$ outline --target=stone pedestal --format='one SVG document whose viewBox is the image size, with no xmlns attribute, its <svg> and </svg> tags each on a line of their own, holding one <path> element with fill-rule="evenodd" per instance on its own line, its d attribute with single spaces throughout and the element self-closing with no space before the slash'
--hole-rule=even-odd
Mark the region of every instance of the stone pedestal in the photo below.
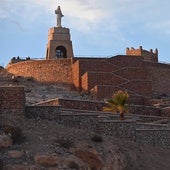
<svg viewBox="0 0 170 170">
<path fill-rule="evenodd" d="M 58 27 L 54 27 L 49 29 L 48 40 L 46 55 L 46 59 L 52 59 L 69 58 L 73 58 L 73 56 L 72 41 L 70 39 L 70 30 L 68 28 Z"/>
</svg>

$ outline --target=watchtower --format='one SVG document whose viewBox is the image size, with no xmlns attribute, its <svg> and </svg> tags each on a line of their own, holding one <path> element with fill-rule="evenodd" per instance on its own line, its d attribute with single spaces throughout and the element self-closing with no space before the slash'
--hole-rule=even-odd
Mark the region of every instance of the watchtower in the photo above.
<svg viewBox="0 0 170 170">
<path fill-rule="evenodd" d="M 60 7 L 58 5 L 58 7 L 55 11 L 56 16 L 57 14 L 57 26 L 55 27 L 50 28 L 48 34 L 48 40 L 46 54 L 46 59 L 54 59 L 69 58 L 73 58 L 73 53 L 72 42 L 70 38 L 70 30 L 61 26 L 61 17 L 63 17 L 64 16 L 61 11 Z"/>
<path fill-rule="evenodd" d="M 153 52 L 153 49 L 150 49 L 150 51 L 145 50 L 141 47 L 143 46 L 140 46 L 139 49 L 136 49 L 132 47 L 131 49 L 127 48 L 126 49 L 126 55 L 127 55 L 142 56 L 143 58 L 143 60 L 154 62 L 158 62 L 158 51 L 157 47 Z"/>
</svg>

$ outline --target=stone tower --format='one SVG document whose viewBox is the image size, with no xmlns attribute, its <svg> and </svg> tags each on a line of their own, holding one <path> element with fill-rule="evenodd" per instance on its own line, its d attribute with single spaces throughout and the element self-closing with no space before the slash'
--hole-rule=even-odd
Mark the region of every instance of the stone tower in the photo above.
<svg viewBox="0 0 170 170">
<path fill-rule="evenodd" d="M 54 59 L 69 58 L 73 58 L 73 53 L 72 42 L 70 38 L 70 30 L 61 26 L 61 17 L 63 17 L 64 16 L 61 11 L 60 6 L 57 6 L 59 7 L 55 10 L 55 14 L 57 15 L 57 26 L 49 29 L 48 37 L 48 41 L 46 55 L 46 59 Z"/>
</svg>

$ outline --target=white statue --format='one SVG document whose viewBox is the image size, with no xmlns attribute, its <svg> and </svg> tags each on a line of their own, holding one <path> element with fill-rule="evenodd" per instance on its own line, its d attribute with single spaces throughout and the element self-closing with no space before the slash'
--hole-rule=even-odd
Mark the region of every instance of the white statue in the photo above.
<svg viewBox="0 0 170 170">
<path fill-rule="evenodd" d="M 57 27 L 62 27 L 61 24 L 61 18 L 64 16 L 61 11 L 60 6 L 57 6 L 59 7 L 55 10 L 55 14 L 57 15 Z"/>
</svg>

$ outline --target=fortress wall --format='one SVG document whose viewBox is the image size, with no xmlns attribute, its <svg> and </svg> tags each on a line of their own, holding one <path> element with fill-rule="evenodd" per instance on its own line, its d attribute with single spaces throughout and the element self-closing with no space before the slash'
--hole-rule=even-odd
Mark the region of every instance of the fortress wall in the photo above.
<svg viewBox="0 0 170 170">
<path fill-rule="evenodd" d="M 148 70 L 147 70 L 142 67 L 125 67 L 121 69 L 113 73 L 115 73 L 115 74 L 127 79 L 132 80 L 151 80 L 151 75 L 150 75 Z"/>
<path fill-rule="evenodd" d="M 80 74 L 80 65 L 79 60 L 77 61 L 76 62 L 72 64 L 72 75 L 73 83 L 75 87 L 78 91 L 81 90 L 80 85 L 81 81 Z"/>
<path fill-rule="evenodd" d="M 109 85 L 98 85 L 94 87 L 91 91 L 91 95 L 92 95 L 94 99 L 106 99 L 111 97 L 115 91 L 120 90 L 124 90 L 126 91 L 124 88 L 111 86 Z M 131 92 L 130 93 L 127 89 L 127 92 L 128 92 L 130 96 L 129 100 L 131 104 L 140 105 L 148 105 L 150 104 L 148 100 L 148 98 L 140 96 L 135 95 L 135 93 Z"/>
<path fill-rule="evenodd" d="M 30 77 L 34 77 L 37 81 L 46 82 L 57 82 L 68 83 L 72 83 L 72 78 L 71 63 L 71 59 L 60 59 L 56 60 L 30 60 L 23 62 L 21 62 L 10 65 L 7 66 L 7 71 L 18 76 Z"/>
<path fill-rule="evenodd" d="M 152 82 L 150 81 L 140 80 L 142 81 L 138 80 L 133 80 L 135 81 L 130 81 L 129 83 L 125 84 L 122 86 L 120 86 L 135 93 L 139 95 L 140 95 L 144 96 L 149 97 L 151 98 L 152 94 Z"/>
<path fill-rule="evenodd" d="M 131 56 L 125 55 L 127 56 L 123 55 L 117 55 L 117 56 L 110 58 L 107 59 L 108 62 L 118 66 L 121 67 L 143 67 L 143 57 L 139 56 Z"/>
<path fill-rule="evenodd" d="M 160 95 L 165 94 L 170 96 L 170 65 L 166 64 L 159 63 L 155 63 L 145 62 L 145 64 L 147 68 L 150 72 L 151 76 L 152 74 L 152 79 L 153 93 L 157 95 Z"/>
<path fill-rule="evenodd" d="M 111 73 L 105 72 L 89 72 L 85 73 L 82 77 L 82 89 L 85 90 L 89 90 L 95 86 L 96 85 L 109 85 L 116 86 L 120 84 L 125 82 L 125 81 Z"/>
<path fill-rule="evenodd" d="M 88 71 L 99 72 L 110 72 L 116 70 L 118 67 L 111 64 L 105 61 L 107 59 L 99 58 L 76 58 L 75 57 L 74 62 L 72 66 L 73 82 L 76 88 L 76 89 L 81 90 L 82 90 L 81 87 L 81 76 Z"/>
<path fill-rule="evenodd" d="M 85 72 L 89 71 L 87 72 L 111 72 L 119 68 L 118 66 L 114 65 L 111 64 L 107 62 L 107 59 L 104 59 L 100 60 L 102 59 L 94 60 L 96 59 L 90 60 L 92 59 L 85 59 L 87 60 L 83 59 L 85 60 L 79 60 L 80 62 L 80 73 L 82 76 Z"/>
<path fill-rule="evenodd" d="M 16 87 L 0 87 L 0 114 L 9 114 L 13 113 L 18 114 L 23 114 L 25 109 L 25 96 L 24 87 L 20 87 L 18 86 Z"/>
</svg>

